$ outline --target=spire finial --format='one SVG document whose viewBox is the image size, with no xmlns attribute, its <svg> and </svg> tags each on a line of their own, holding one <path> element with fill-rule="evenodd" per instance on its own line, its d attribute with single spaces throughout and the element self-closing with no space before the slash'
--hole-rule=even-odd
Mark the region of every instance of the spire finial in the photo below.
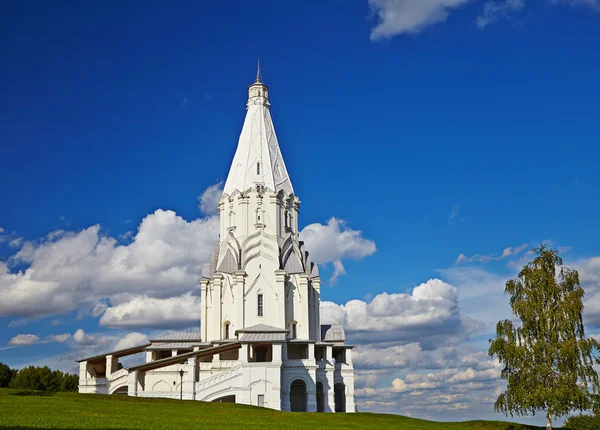
<svg viewBox="0 0 600 430">
<path fill-rule="evenodd" d="M 256 83 L 261 83 L 261 79 L 260 64 L 260 59 L 258 59 L 258 65 L 256 77 Z"/>
</svg>

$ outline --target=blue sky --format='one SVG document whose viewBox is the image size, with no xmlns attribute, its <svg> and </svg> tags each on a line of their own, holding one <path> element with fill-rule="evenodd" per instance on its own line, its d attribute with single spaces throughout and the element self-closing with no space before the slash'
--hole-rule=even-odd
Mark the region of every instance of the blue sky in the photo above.
<svg viewBox="0 0 600 430">
<path fill-rule="evenodd" d="M 7 5 L 0 19 L 3 66 L 0 70 L 0 182 L 3 186 L 0 221 L 0 290 L 0 361 L 16 366 L 46 363 L 65 369 L 74 369 L 72 358 L 93 348 L 111 348 L 129 333 L 131 341 L 161 330 L 194 327 L 187 319 L 148 329 L 119 321 L 119 311 L 99 324 L 108 308 L 132 303 L 144 294 L 165 301 L 194 296 L 194 284 L 148 286 L 129 277 L 104 290 L 96 285 L 105 273 L 85 276 L 98 267 L 100 241 L 111 241 L 110 252 L 131 251 L 143 270 L 167 270 L 147 263 L 144 245 L 156 238 L 177 248 L 180 231 L 198 234 L 194 257 L 205 259 L 213 214 L 198 211 L 199 196 L 226 177 L 245 113 L 246 87 L 253 79 L 258 57 L 271 92 L 272 114 L 284 157 L 302 207 L 300 224 L 314 228 L 313 248 L 322 246 L 326 237 L 336 238 L 341 247 L 324 248 L 321 270 L 326 286 L 322 298 L 341 307 L 354 298 L 369 303 L 380 294 L 415 296 L 412 289 L 436 278 L 445 284 L 439 297 L 456 306 L 445 309 L 458 324 L 451 343 L 439 340 L 439 327 L 423 316 L 423 339 L 395 338 L 394 343 L 364 344 L 362 351 L 385 348 L 388 354 L 408 357 L 416 351 L 439 360 L 428 369 L 409 360 L 390 364 L 395 380 L 381 376 L 391 370 L 364 362 L 359 408 L 437 418 L 496 417 L 489 402 L 479 406 L 477 391 L 459 392 L 446 385 L 427 397 L 454 396 L 429 409 L 405 399 L 398 379 L 407 385 L 432 372 L 447 381 L 477 371 L 489 397 L 499 385 L 492 366 L 475 368 L 466 357 L 449 356 L 465 349 L 481 362 L 494 318 L 509 317 L 502 283 L 515 274 L 528 249 L 545 240 L 562 249 L 565 261 L 580 270 L 588 298 L 586 320 L 589 334 L 596 334 L 600 325 L 600 265 L 598 248 L 600 193 L 598 105 L 600 58 L 596 53 L 600 38 L 600 3 L 595 0 L 484 1 L 480 0 L 333 1 L 283 2 L 135 2 L 91 4 L 24 2 Z M 400 334 L 404 316 L 398 309 L 389 330 Z M 347 272 L 331 282 L 337 260 Z M 374 402 L 366 388 L 375 389 L 386 405 Z M 43 300 L 56 292 L 73 300 Z M 138 229 L 153 239 L 144 243 Z M 86 251 L 92 260 L 81 263 Z M 58 341 L 51 335 L 69 334 Z"/>
</svg>

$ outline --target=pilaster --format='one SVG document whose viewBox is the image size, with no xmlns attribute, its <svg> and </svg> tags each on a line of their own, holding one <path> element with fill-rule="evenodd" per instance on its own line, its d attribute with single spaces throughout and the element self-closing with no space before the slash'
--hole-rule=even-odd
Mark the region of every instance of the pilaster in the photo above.
<svg viewBox="0 0 600 430">
<path fill-rule="evenodd" d="M 236 330 L 241 329 L 245 327 L 245 318 L 244 299 L 246 287 L 245 284 L 245 279 L 247 275 L 244 270 L 239 270 L 234 273 L 235 290 L 236 310 L 236 321 L 234 321 L 235 326 L 230 328 L 230 338 Z"/>
<path fill-rule="evenodd" d="M 286 328 L 286 286 L 287 272 L 283 270 L 275 270 L 276 284 L 276 289 L 278 297 L 279 297 L 277 305 L 277 326 L 280 328 Z"/>
<path fill-rule="evenodd" d="M 310 316 L 309 309 L 309 302 L 308 298 L 309 292 L 309 282 L 307 274 L 300 274 L 298 277 L 298 288 L 300 292 L 300 297 L 298 305 L 299 308 L 298 311 L 300 318 L 295 319 L 299 322 L 297 330 L 298 339 L 310 339 L 309 330 L 309 320 Z"/>
</svg>

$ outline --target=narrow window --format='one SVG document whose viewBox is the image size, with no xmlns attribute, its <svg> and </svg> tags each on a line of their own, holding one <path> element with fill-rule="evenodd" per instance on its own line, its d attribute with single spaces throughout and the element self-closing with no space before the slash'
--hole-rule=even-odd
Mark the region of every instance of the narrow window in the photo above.
<svg viewBox="0 0 600 430">
<path fill-rule="evenodd" d="M 284 213 L 285 225 L 286 229 L 288 226 L 288 212 L 286 211 Z"/>
<path fill-rule="evenodd" d="M 229 339 L 229 332 L 230 324 L 228 323 L 226 323 L 224 327 L 224 339 Z"/>
<path fill-rule="evenodd" d="M 260 175 L 260 162 L 257 162 L 257 175 Z"/>
<path fill-rule="evenodd" d="M 264 407 L 264 395 L 259 393 L 257 401 L 258 407 Z"/>
<path fill-rule="evenodd" d="M 292 339 L 297 339 L 297 323 L 293 322 L 291 325 L 291 335 Z"/>
<path fill-rule="evenodd" d="M 264 295 L 260 294 L 258 296 L 258 316 L 263 316 L 263 296 Z"/>
</svg>

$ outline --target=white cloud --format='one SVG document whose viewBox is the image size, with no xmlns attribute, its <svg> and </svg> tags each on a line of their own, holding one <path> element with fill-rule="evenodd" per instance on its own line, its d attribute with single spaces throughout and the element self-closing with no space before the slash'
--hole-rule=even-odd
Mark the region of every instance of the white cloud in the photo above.
<svg viewBox="0 0 600 430">
<path fill-rule="evenodd" d="M 453 224 L 456 220 L 458 217 L 460 213 L 460 205 L 457 204 L 453 206 L 450 211 L 448 221 L 449 224 Z"/>
<path fill-rule="evenodd" d="M 414 288 L 412 294 L 392 294 L 384 293 L 377 295 L 370 303 L 360 300 L 352 300 L 343 305 L 325 301 L 321 303 L 321 319 L 323 324 L 343 324 L 348 335 L 355 342 L 392 342 L 433 341 L 437 338 L 444 339 L 452 335 L 462 335 L 471 328 L 459 312 L 457 292 L 456 288 L 438 279 L 432 279 Z"/>
<path fill-rule="evenodd" d="M 138 296 L 116 306 L 108 308 L 100 320 L 100 325 L 115 328 L 160 328 L 189 327 L 190 325 L 199 324 L 200 316 L 200 298 L 188 292 L 181 296 L 162 299 L 145 296 Z"/>
<path fill-rule="evenodd" d="M 372 29 L 371 36 L 371 40 L 375 40 L 386 39 L 396 35 L 407 34 L 417 34 L 429 26 L 446 21 L 449 14 L 452 10 L 466 4 L 469 0 L 369 0 L 369 4 L 372 11 L 377 16 L 377 25 Z"/>
<path fill-rule="evenodd" d="M 218 212 L 218 203 L 222 195 L 223 191 L 223 183 L 222 181 L 209 187 L 204 191 L 200 197 L 198 197 L 199 203 L 198 208 L 199 206 L 200 211 L 206 215 L 216 215 Z"/>
<path fill-rule="evenodd" d="M 579 6 L 586 7 L 590 8 L 595 11 L 600 11 L 600 0 L 551 0 L 552 3 L 557 4 L 566 4 L 575 7 Z"/>
<path fill-rule="evenodd" d="M 196 285 L 202 264 L 207 261 L 218 233 L 218 217 L 212 217 L 187 222 L 173 212 L 159 209 L 143 219 L 132 242 L 126 245 L 119 245 L 116 239 L 102 234 L 99 226 L 93 226 L 79 232 L 53 232 L 39 243 L 27 242 L 11 260 L 30 265 L 26 270 L 12 273 L 6 263 L 0 262 L 0 316 L 11 315 L 26 317 L 39 317 L 64 313 L 86 306 L 96 308 L 91 313 L 98 315 L 103 305 L 97 305 L 106 297 L 113 303 L 121 303 L 128 296 L 143 294 L 153 297 L 166 297 L 184 294 Z"/>
<path fill-rule="evenodd" d="M 48 341 L 53 342 L 64 343 L 71 338 L 71 334 L 69 333 L 65 333 L 63 334 L 55 335 L 51 335 L 46 338 Z"/>
<path fill-rule="evenodd" d="M 97 346 L 106 344 L 108 340 L 105 336 L 99 335 L 92 335 L 88 334 L 82 329 L 78 329 L 73 335 L 73 339 L 78 345 L 85 346 Z"/>
<path fill-rule="evenodd" d="M 359 260 L 376 253 L 376 246 L 374 241 L 363 238 L 361 231 L 351 229 L 347 225 L 345 221 L 332 217 L 326 225 L 318 223 L 310 224 L 303 229 L 300 234 L 300 239 L 305 242 L 312 261 L 318 264 L 324 264 L 333 263 L 335 270 L 331 281 L 334 282 L 341 275 L 347 274 L 342 263 L 342 259 L 352 259 Z"/>
<path fill-rule="evenodd" d="M 529 245 L 526 243 L 522 245 L 517 247 L 511 247 L 505 248 L 501 254 L 497 255 L 476 254 L 468 258 L 465 254 L 461 253 L 458 257 L 456 261 L 456 265 L 468 262 L 488 263 L 488 262 L 501 260 L 509 257 L 517 255 L 521 253 L 527 249 Z"/>
<path fill-rule="evenodd" d="M 8 344 L 14 346 L 21 346 L 32 345 L 38 343 L 40 339 L 39 336 L 31 334 L 19 334 L 9 340 Z"/>
<path fill-rule="evenodd" d="M 511 16 L 511 14 L 521 11 L 525 6 L 524 0 L 503 0 L 501 1 L 489 1 L 485 3 L 482 14 L 477 17 L 475 23 L 479 29 L 483 29 L 502 18 L 507 18 Z"/>
<path fill-rule="evenodd" d="M 144 334 L 136 332 L 131 332 L 133 333 L 129 333 L 119 340 L 114 347 L 115 352 L 116 351 L 129 348 L 148 343 L 148 336 Z"/>
</svg>

